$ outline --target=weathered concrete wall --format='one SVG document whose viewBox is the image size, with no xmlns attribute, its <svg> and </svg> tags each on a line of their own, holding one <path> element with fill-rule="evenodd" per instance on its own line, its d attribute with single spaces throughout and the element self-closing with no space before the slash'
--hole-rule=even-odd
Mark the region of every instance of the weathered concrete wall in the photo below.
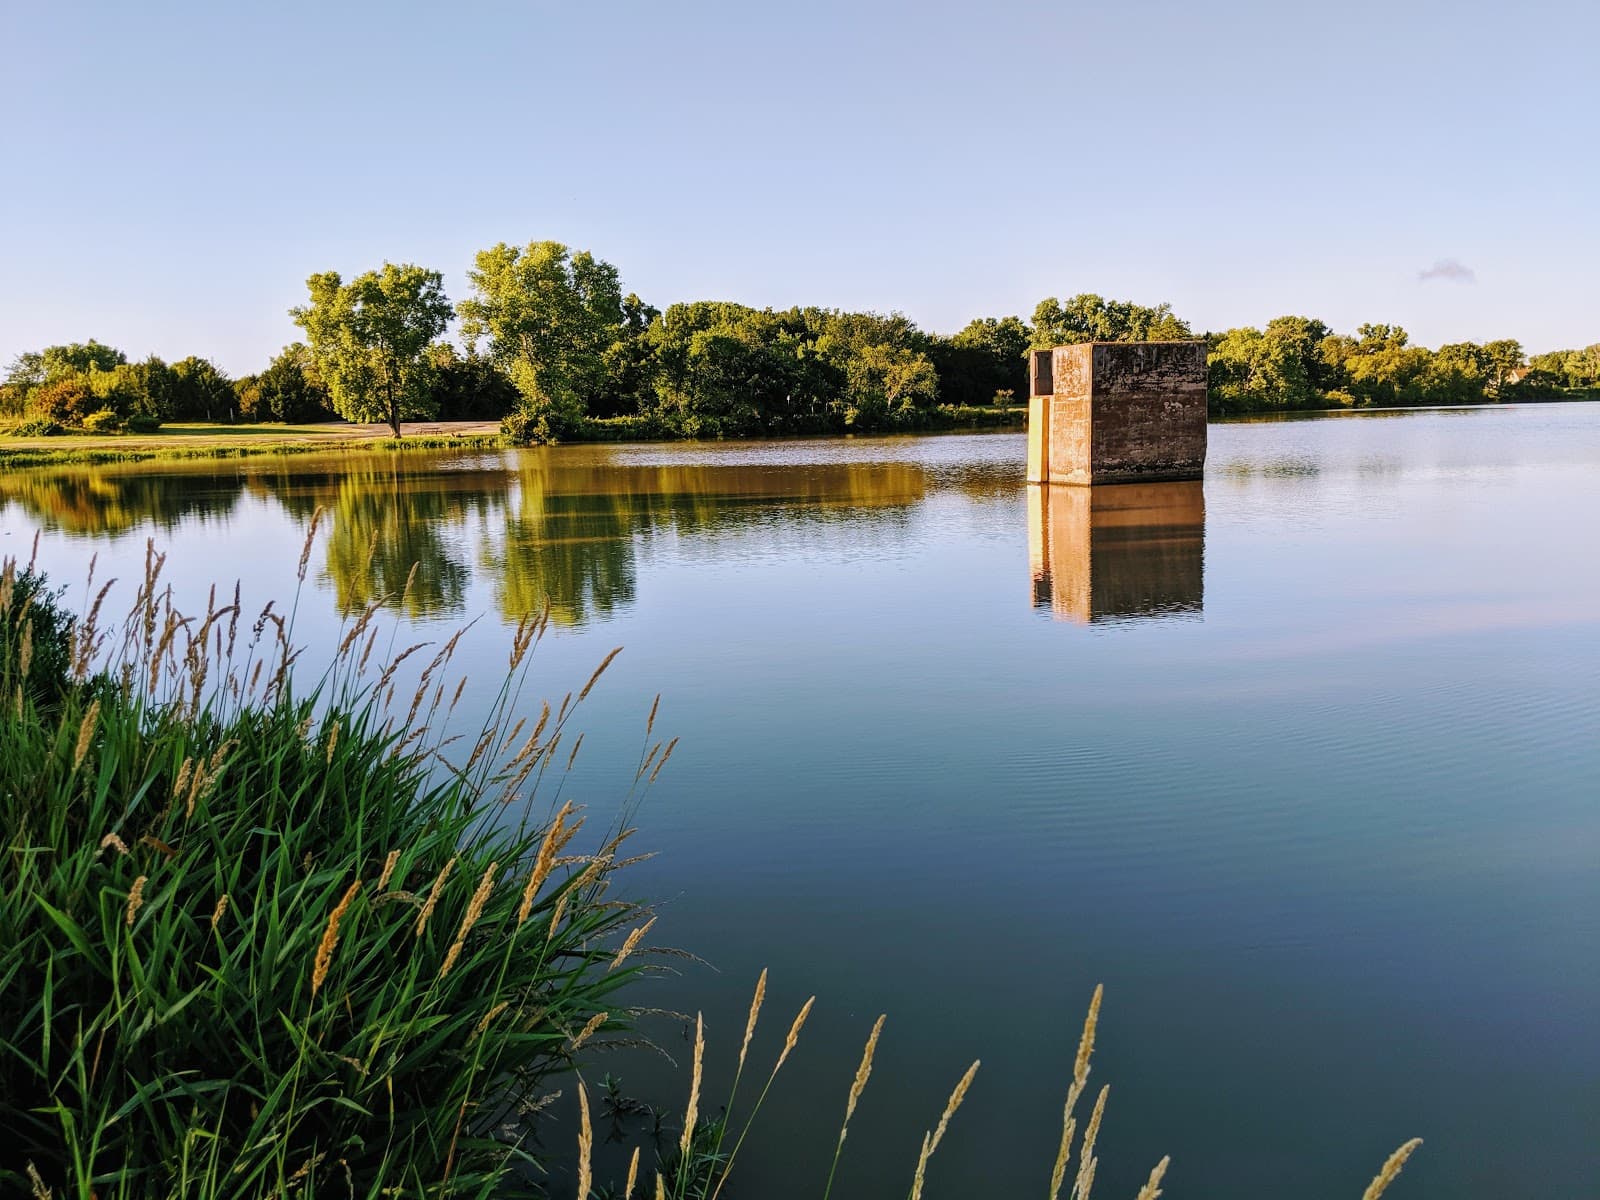
<svg viewBox="0 0 1600 1200">
<path fill-rule="evenodd" d="M 1203 342 L 1190 341 L 1146 343 L 1086 343 L 1051 350 L 1048 372 L 1036 358 L 1032 373 L 1035 391 L 1048 384 L 1054 391 L 1030 402 L 1028 474 L 1029 482 L 1083 484 L 1110 482 L 1196 479 L 1203 474 L 1206 446 L 1206 356 Z"/>
<path fill-rule="evenodd" d="M 1204 509 L 1203 484 L 1194 481 L 1100 487 L 1033 486 L 1029 488 L 1029 533 L 1033 604 L 1050 608 L 1057 618 L 1085 623 L 1199 613 L 1203 607 Z"/>
</svg>

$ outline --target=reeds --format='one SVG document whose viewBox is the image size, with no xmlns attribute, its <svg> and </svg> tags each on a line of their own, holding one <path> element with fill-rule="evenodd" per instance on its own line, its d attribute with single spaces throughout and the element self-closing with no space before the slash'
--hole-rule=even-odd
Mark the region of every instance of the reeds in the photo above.
<svg viewBox="0 0 1600 1200">
<path fill-rule="evenodd" d="M 116 1200 L 286 1200 L 291 1196 L 484 1196 L 534 1157 L 521 1112 L 607 1030 L 626 1031 L 630 1011 L 616 999 L 645 962 L 649 912 L 613 895 L 622 825 L 601 832 L 598 852 L 562 860 L 584 823 L 571 806 L 535 808 L 559 738 L 573 746 L 575 701 L 545 714 L 515 763 L 494 750 L 514 723 L 543 622 L 535 617 L 517 631 L 513 666 L 480 726 L 462 735 L 448 726 L 452 640 L 423 670 L 428 686 L 395 698 L 419 651 L 385 654 L 374 616 L 345 634 L 331 662 L 309 672 L 277 607 L 241 616 L 237 591 L 192 617 L 175 609 L 152 547 L 125 617 L 111 619 L 112 585 L 93 578 L 83 615 L 71 619 L 34 573 L 0 563 L 0 818 L 12 852 L 0 857 L 0 968 L 10 1023 L 0 1055 L 0 1194 L 38 1192 Z M 485 745 L 469 769 L 454 752 Z M 508 794 L 526 806 L 506 817 Z"/>
<path fill-rule="evenodd" d="M 795 1048 L 815 997 L 805 1003 L 790 1027 L 762 1093 L 746 1120 L 732 1153 L 722 1156 L 720 1137 L 702 1146 L 697 1124 L 704 1099 L 705 1044 L 703 1019 L 697 1017 L 689 1099 L 674 1156 L 659 1160 L 655 1194 L 661 1200 L 720 1197 L 732 1174 L 739 1150 L 758 1115 L 774 1077 Z M 1072 1157 L 1077 1103 L 1085 1091 L 1091 1069 L 1103 992 L 1099 985 L 1093 991 L 1071 1066 L 1061 1139 L 1053 1162 L 1048 1191 L 1052 1200 L 1060 1195 Z M 908 1200 L 921 1200 L 928 1183 L 935 1154 L 944 1142 L 977 1077 L 981 1064 L 975 1060 L 955 1082 L 933 1127 L 923 1133 L 909 1183 Z M 849 1089 L 833 1157 L 821 1191 L 822 1200 L 830 1200 L 850 1125 L 869 1082 L 886 1017 L 880 1015 L 871 1027 Z M 1076 1200 L 1090 1200 L 1099 1163 L 1096 1150 L 1110 1087 L 1101 1087 L 1087 1121 L 1078 1155 L 1079 1165 L 1069 1194 Z M 764 969 L 758 980 L 738 1055 L 738 1066 L 727 1106 L 730 1111 L 766 994 L 768 977 Z M 1379 1200 L 1422 1139 L 1412 1139 L 1393 1153 L 1365 1192 L 1362 1200 Z M 1160 1200 L 1171 1159 L 1163 1156 L 1153 1167 L 1135 1200 Z M 631 1195 L 638 1173 L 639 1149 L 634 1150 L 623 1195 Z"/>
</svg>

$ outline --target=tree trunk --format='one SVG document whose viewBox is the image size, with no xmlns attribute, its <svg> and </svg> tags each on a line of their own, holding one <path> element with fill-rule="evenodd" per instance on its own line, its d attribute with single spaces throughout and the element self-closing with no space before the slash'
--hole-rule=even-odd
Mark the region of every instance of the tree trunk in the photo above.
<svg viewBox="0 0 1600 1200">
<path fill-rule="evenodd" d="M 398 400 L 392 380 L 386 382 L 386 387 L 388 392 L 390 423 L 395 439 L 398 440 L 402 437 L 401 430 L 399 406 Z"/>
</svg>

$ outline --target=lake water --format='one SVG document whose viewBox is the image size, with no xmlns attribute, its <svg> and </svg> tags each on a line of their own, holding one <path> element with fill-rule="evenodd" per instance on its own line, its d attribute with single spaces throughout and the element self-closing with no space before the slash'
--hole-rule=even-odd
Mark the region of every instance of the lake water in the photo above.
<svg viewBox="0 0 1600 1200">
<path fill-rule="evenodd" d="M 662 914 L 652 937 L 707 958 L 640 999 L 707 1013 L 713 1083 L 725 1088 L 755 974 L 773 971 L 757 1062 L 770 1062 L 794 1011 L 813 992 L 818 1006 L 742 1157 L 731 1197 L 818 1197 L 862 1039 L 879 1011 L 890 1016 L 834 1194 L 851 1198 L 901 1195 L 951 1085 L 974 1057 L 984 1065 L 930 1172 L 929 1197 L 1045 1194 L 1082 1013 L 1096 981 L 1107 988 L 1093 1083 L 1111 1083 L 1095 1195 L 1131 1196 L 1163 1152 L 1171 1197 L 1357 1197 L 1389 1151 L 1413 1134 L 1427 1139 L 1391 1196 L 1461 1200 L 1600 1195 L 1600 404 L 1550 405 L 1213 425 L 1205 484 L 1043 491 L 1022 484 L 1022 435 L 299 457 L 0 474 L 0 553 L 19 554 L 42 528 L 41 560 L 57 582 L 81 581 L 88 562 L 130 580 L 153 536 L 187 605 L 200 607 L 209 582 L 242 580 L 247 603 L 289 597 L 305 526 L 318 504 L 329 510 L 298 610 L 301 638 L 326 648 L 342 616 L 421 571 L 400 619 L 431 639 L 482 616 L 466 645 L 475 686 L 495 681 L 507 623 L 549 598 L 555 616 L 535 677 L 554 696 L 580 684 L 611 646 L 626 648 L 582 711 L 587 740 L 567 792 L 605 815 L 631 776 L 652 696 L 663 692 L 658 728 L 683 740 L 642 810 L 636 842 L 661 852 L 631 876 Z M 684 1072 L 616 1058 L 626 1091 L 681 1106 Z M 681 1062 L 689 1047 L 670 1023 L 655 1030 Z M 568 1120 L 544 1137 L 565 1149 Z"/>
</svg>

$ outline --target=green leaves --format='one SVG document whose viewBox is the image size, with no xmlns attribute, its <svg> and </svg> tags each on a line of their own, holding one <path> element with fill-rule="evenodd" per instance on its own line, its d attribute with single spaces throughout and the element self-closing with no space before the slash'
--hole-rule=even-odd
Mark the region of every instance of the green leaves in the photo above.
<svg viewBox="0 0 1600 1200">
<path fill-rule="evenodd" d="M 289 310 L 296 323 L 306 331 L 315 368 L 328 388 L 334 410 L 351 422 L 386 421 L 399 438 L 401 419 L 433 416 L 427 348 L 445 329 L 452 315 L 439 272 L 413 265 L 385 263 L 380 271 L 370 271 L 345 284 L 338 272 L 317 273 L 307 280 L 311 304 Z"/>
<path fill-rule="evenodd" d="M 1064 301 L 1054 298 L 1043 299 L 1034 311 L 1032 344 L 1036 349 L 1089 341 L 1153 341 L 1186 339 L 1192 336 L 1189 324 L 1173 314 L 1170 304 L 1162 303 L 1152 308 L 1125 301 L 1108 301 L 1093 293 L 1082 293 Z"/>
<path fill-rule="evenodd" d="M 570 428 L 602 393 L 607 376 L 607 355 L 624 337 L 625 323 L 639 324 L 644 306 L 635 297 L 625 310 L 617 269 L 586 251 L 573 252 L 559 242 L 539 241 L 520 248 L 501 243 L 479 252 L 468 275 L 475 295 L 459 304 L 463 336 L 471 348 L 487 337 L 490 358 L 506 370 L 523 399 L 524 410 Z"/>
</svg>

